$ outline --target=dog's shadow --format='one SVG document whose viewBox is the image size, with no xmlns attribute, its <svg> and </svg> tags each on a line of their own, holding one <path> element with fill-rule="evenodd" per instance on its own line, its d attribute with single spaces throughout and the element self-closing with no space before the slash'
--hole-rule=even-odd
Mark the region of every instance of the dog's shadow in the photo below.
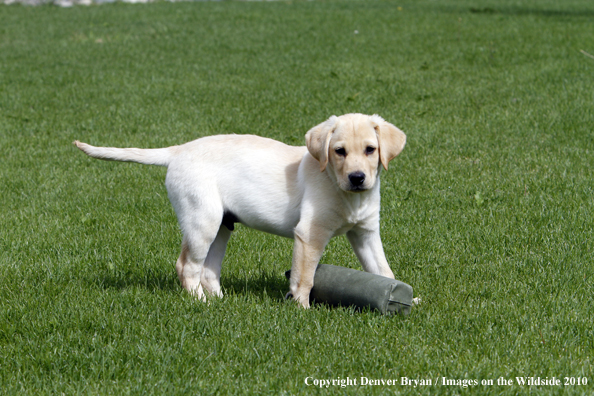
<svg viewBox="0 0 594 396">
<path fill-rule="evenodd" d="M 289 289 L 288 281 L 281 270 L 277 273 L 262 271 L 252 271 L 248 274 L 234 273 L 227 273 L 222 276 L 221 283 L 224 294 L 250 295 L 259 298 L 271 298 L 278 301 L 283 300 L 286 293 Z M 182 288 L 175 272 L 157 271 L 149 269 L 143 273 L 133 272 L 107 271 L 89 281 L 103 290 L 123 290 L 137 288 L 145 289 L 150 292 L 161 290 L 167 292 L 181 292 Z"/>
<path fill-rule="evenodd" d="M 282 271 L 277 272 L 269 272 L 261 270 L 262 271 L 253 271 L 246 275 L 236 273 L 230 274 L 226 274 L 222 277 L 221 282 L 222 289 L 225 294 L 238 294 L 249 295 L 261 298 L 269 298 L 280 301 L 283 300 L 285 295 L 289 289 L 289 283 Z"/>
<path fill-rule="evenodd" d="M 154 291 L 158 290 L 167 291 L 178 291 L 181 287 L 176 275 L 166 272 L 149 269 L 142 273 L 135 271 L 107 271 L 91 279 L 90 282 L 102 289 L 107 290 L 123 290 L 137 288 L 144 289 L 148 291 Z"/>
</svg>

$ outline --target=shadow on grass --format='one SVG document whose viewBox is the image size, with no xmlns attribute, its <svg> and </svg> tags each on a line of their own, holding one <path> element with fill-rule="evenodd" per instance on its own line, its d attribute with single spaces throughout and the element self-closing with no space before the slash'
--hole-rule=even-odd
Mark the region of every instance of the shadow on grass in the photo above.
<svg viewBox="0 0 594 396">
<path fill-rule="evenodd" d="M 273 300 L 282 301 L 285 295 L 289 290 L 289 284 L 282 271 L 273 273 L 262 271 L 243 276 L 240 274 L 227 274 L 223 276 L 221 280 L 223 291 L 227 294 L 231 293 L 240 294 L 250 294 L 262 298 L 272 298 Z"/>
<path fill-rule="evenodd" d="M 149 269 L 145 274 L 118 272 L 107 272 L 91 280 L 92 283 L 105 290 L 110 289 L 124 290 L 130 288 L 143 288 L 149 291 L 161 290 L 170 291 L 178 291 L 181 287 L 177 278 L 176 274 L 172 273 L 157 272 Z"/>
<path fill-rule="evenodd" d="M 288 281 L 281 270 L 278 274 L 261 271 L 257 271 L 246 276 L 239 274 L 223 274 L 221 281 L 223 290 L 225 294 L 250 294 L 262 298 L 267 297 L 276 300 L 283 300 L 286 293 L 289 290 Z M 114 271 L 106 272 L 89 281 L 103 290 L 111 289 L 122 290 L 130 288 L 141 288 L 151 291 L 159 290 L 180 292 L 181 286 L 175 273 L 164 272 L 149 270 L 145 273 L 119 272 Z"/>
</svg>

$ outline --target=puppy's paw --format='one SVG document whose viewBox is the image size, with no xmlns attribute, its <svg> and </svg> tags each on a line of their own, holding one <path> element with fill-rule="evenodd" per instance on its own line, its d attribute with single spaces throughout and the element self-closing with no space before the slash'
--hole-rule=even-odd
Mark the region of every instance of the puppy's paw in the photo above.
<svg viewBox="0 0 594 396">
<path fill-rule="evenodd" d="M 187 288 L 186 289 L 190 295 L 194 297 L 198 300 L 203 302 L 207 302 L 206 295 L 204 294 L 202 286 L 199 284 L 197 287 Z"/>
<path fill-rule="evenodd" d="M 301 294 L 296 295 L 298 296 L 293 296 L 293 299 L 299 303 L 302 307 L 306 309 L 310 308 L 309 295 L 309 293 L 305 294 L 307 295 Z"/>
<path fill-rule="evenodd" d="M 304 309 L 309 309 L 310 307 L 309 299 L 305 300 L 305 302 L 301 301 L 299 301 L 299 302 Z"/>
<path fill-rule="evenodd" d="M 289 291 L 285 296 L 285 300 L 292 299 L 300 304 L 303 308 L 307 309 L 310 308 L 309 299 L 309 295 L 308 297 L 304 299 L 302 298 L 298 298 L 294 297 L 293 293 Z"/>
</svg>

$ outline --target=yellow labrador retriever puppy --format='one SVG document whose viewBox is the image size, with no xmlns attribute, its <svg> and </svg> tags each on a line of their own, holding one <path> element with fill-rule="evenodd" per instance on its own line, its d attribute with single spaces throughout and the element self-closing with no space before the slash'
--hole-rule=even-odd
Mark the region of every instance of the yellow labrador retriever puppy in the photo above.
<svg viewBox="0 0 594 396">
<path fill-rule="evenodd" d="M 277 141 L 252 135 L 222 135 L 206 137 L 178 146 L 156 149 L 116 148 L 96 147 L 78 141 L 74 144 L 91 157 L 107 160 L 127 161 L 168 167 L 166 183 L 169 198 L 175 210 L 183 235 L 182 249 L 176 267 L 179 279 L 185 289 L 203 299 L 206 293 L 221 296 L 220 271 L 228 240 L 236 222 L 255 229 L 294 239 L 294 247 L 289 294 L 304 307 L 308 307 L 316 267 L 329 240 L 336 235 L 346 235 L 363 267 L 368 272 L 394 278 L 384 254 L 379 232 L 380 192 L 379 174 L 381 165 L 387 170 L 389 161 L 398 155 L 405 145 L 406 137 L 403 132 L 377 115 L 348 114 L 338 117 L 334 116 L 306 133 L 306 147 L 289 146 Z"/>
</svg>

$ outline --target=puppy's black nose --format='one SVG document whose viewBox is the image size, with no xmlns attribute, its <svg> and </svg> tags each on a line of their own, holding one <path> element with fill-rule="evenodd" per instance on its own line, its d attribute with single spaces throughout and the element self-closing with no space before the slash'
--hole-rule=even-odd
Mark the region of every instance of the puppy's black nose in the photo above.
<svg viewBox="0 0 594 396">
<path fill-rule="evenodd" d="M 349 180 L 354 187 L 359 187 L 364 183 L 365 179 L 365 174 L 362 172 L 354 172 L 350 174 L 349 175 Z"/>
</svg>

